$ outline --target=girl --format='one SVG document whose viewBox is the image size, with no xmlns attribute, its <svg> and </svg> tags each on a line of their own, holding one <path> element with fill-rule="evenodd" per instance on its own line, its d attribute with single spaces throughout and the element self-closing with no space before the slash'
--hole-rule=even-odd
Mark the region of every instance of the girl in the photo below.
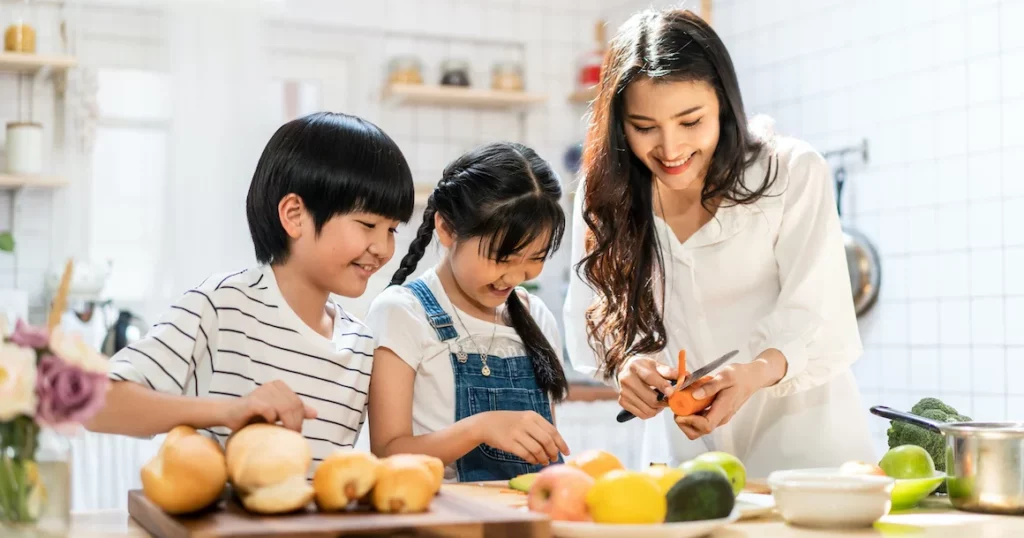
<svg viewBox="0 0 1024 538">
<path fill-rule="evenodd" d="M 430 454 L 446 462 L 446 480 L 471 481 L 505 480 L 561 460 L 569 451 L 553 424 L 553 402 L 564 398 L 568 388 L 560 354 L 561 345 L 556 320 L 540 299 L 515 287 L 539 275 L 548 256 L 558 248 L 565 224 L 559 180 L 548 164 L 529 148 L 518 144 L 498 143 L 477 148 L 451 163 L 427 202 L 422 225 L 388 288 L 372 304 L 366 318 L 376 338 L 369 407 L 371 448 L 379 457 L 404 452 Z M 436 231 L 445 252 L 440 263 L 404 286 Z"/>
<path fill-rule="evenodd" d="M 568 347 L 575 369 L 617 382 L 620 405 L 642 419 L 654 417 L 664 408 L 654 389 L 671 395 L 678 351 L 686 349 L 691 371 L 736 347 L 742 352 L 694 397 L 715 396 L 708 412 L 674 418 L 671 412 L 647 423 L 645 455 L 650 461 L 684 461 L 706 450 L 724 450 L 741 457 L 751 476 L 765 476 L 775 468 L 836 466 L 848 460 L 876 461 L 859 395 L 850 367 L 862 351 L 853 305 L 842 237 L 827 164 L 809 145 L 797 140 L 771 136 L 768 129 L 748 125 L 733 65 L 722 41 L 704 21 L 686 10 L 640 12 L 625 23 L 610 44 L 587 138 L 582 182 L 574 216 L 573 255 L 579 273 L 571 282 L 565 310 Z"/>
</svg>

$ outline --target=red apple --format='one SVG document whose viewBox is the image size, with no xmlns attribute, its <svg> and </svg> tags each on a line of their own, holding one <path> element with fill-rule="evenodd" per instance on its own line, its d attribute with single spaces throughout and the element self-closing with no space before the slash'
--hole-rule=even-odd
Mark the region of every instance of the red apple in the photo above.
<svg viewBox="0 0 1024 538">
<path fill-rule="evenodd" d="M 595 482 L 592 477 L 580 469 L 562 464 L 558 464 L 547 467 L 539 472 L 528 494 L 528 508 L 532 511 L 544 513 L 555 520 L 566 521 L 591 521 L 586 504 L 586 495 Z"/>
</svg>

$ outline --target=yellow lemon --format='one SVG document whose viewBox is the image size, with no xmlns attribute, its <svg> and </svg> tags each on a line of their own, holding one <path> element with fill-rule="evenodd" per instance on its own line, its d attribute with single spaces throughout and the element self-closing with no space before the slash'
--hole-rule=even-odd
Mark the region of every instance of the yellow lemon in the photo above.
<svg viewBox="0 0 1024 538">
<path fill-rule="evenodd" d="M 660 466 L 652 466 L 644 469 L 644 472 L 655 480 L 664 496 L 672 487 L 677 482 L 684 477 L 686 473 L 678 467 Z"/>
<path fill-rule="evenodd" d="M 586 503 L 591 516 L 595 523 L 628 524 L 651 524 L 663 522 L 667 512 L 667 501 L 657 481 L 651 476 L 642 472 L 627 470 L 613 470 L 603 475 L 587 492 Z"/>
</svg>

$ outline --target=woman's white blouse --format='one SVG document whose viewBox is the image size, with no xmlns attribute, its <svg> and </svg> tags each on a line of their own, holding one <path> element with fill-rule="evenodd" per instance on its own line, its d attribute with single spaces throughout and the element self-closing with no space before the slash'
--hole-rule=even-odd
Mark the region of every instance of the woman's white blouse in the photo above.
<svg viewBox="0 0 1024 538">
<path fill-rule="evenodd" d="M 725 450 L 742 458 L 752 476 L 765 476 L 774 469 L 838 464 L 851 459 L 875 460 L 866 423 L 867 418 L 850 367 L 862 351 L 830 169 L 822 157 L 801 140 L 767 136 L 768 150 L 745 172 L 744 183 L 753 189 L 763 181 L 771 158 L 777 158 L 778 175 L 770 194 L 753 204 L 719 208 L 715 217 L 682 244 L 663 220 L 652 214 L 665 266 L 664 322 L 667 334 L 667 349 L 652 358 L 673 366 L 680 349 L 685 349 L 690 372 L 733 349 L 741 351 L 734 361 L 749 362 L 765 349 L 778 348 L 789 362 L 785 376 L 778 384 L 757 392 L 727 425 L 692 443 L 678 429 L 668 411 L 648 421 L 646 455 L 653 461 L 680 462 L 706 450 Z M 598 362 L 586 339 L 585 312 L 596 297 L 574 269 L 583 256 L 585 226 L 580 209 L 583 196 L 575 197 L 572 237 L 573 273 L 564 310 L 567 347 L 573 368 L 600 379 Z"/>
</svg>

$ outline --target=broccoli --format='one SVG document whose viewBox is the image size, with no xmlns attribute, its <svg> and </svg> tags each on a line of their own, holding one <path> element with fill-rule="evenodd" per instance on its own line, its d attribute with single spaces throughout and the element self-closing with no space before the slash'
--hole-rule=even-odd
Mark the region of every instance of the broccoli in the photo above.
<svg viewBox="0 0 1024 538">
<path fill-rule="evenodd" d="M 922 447 L 930 454 L 938 471 L 945 472 L 946 468 L 945 445 L 945 440 L 943 435 L 917 426 L 898 421 L 891 421 L 891 425 L 887 432 L 889 448 L 894 448 L 898 446 L 910 444 Z M 912 407 L 911 413 L 939 422 L 969 422 L 970 418 L 959 414 L 957 410 L 935 398 L 924 398 Z M 944 483 L 939 491 L 944 490 Z"/>
</svg>

